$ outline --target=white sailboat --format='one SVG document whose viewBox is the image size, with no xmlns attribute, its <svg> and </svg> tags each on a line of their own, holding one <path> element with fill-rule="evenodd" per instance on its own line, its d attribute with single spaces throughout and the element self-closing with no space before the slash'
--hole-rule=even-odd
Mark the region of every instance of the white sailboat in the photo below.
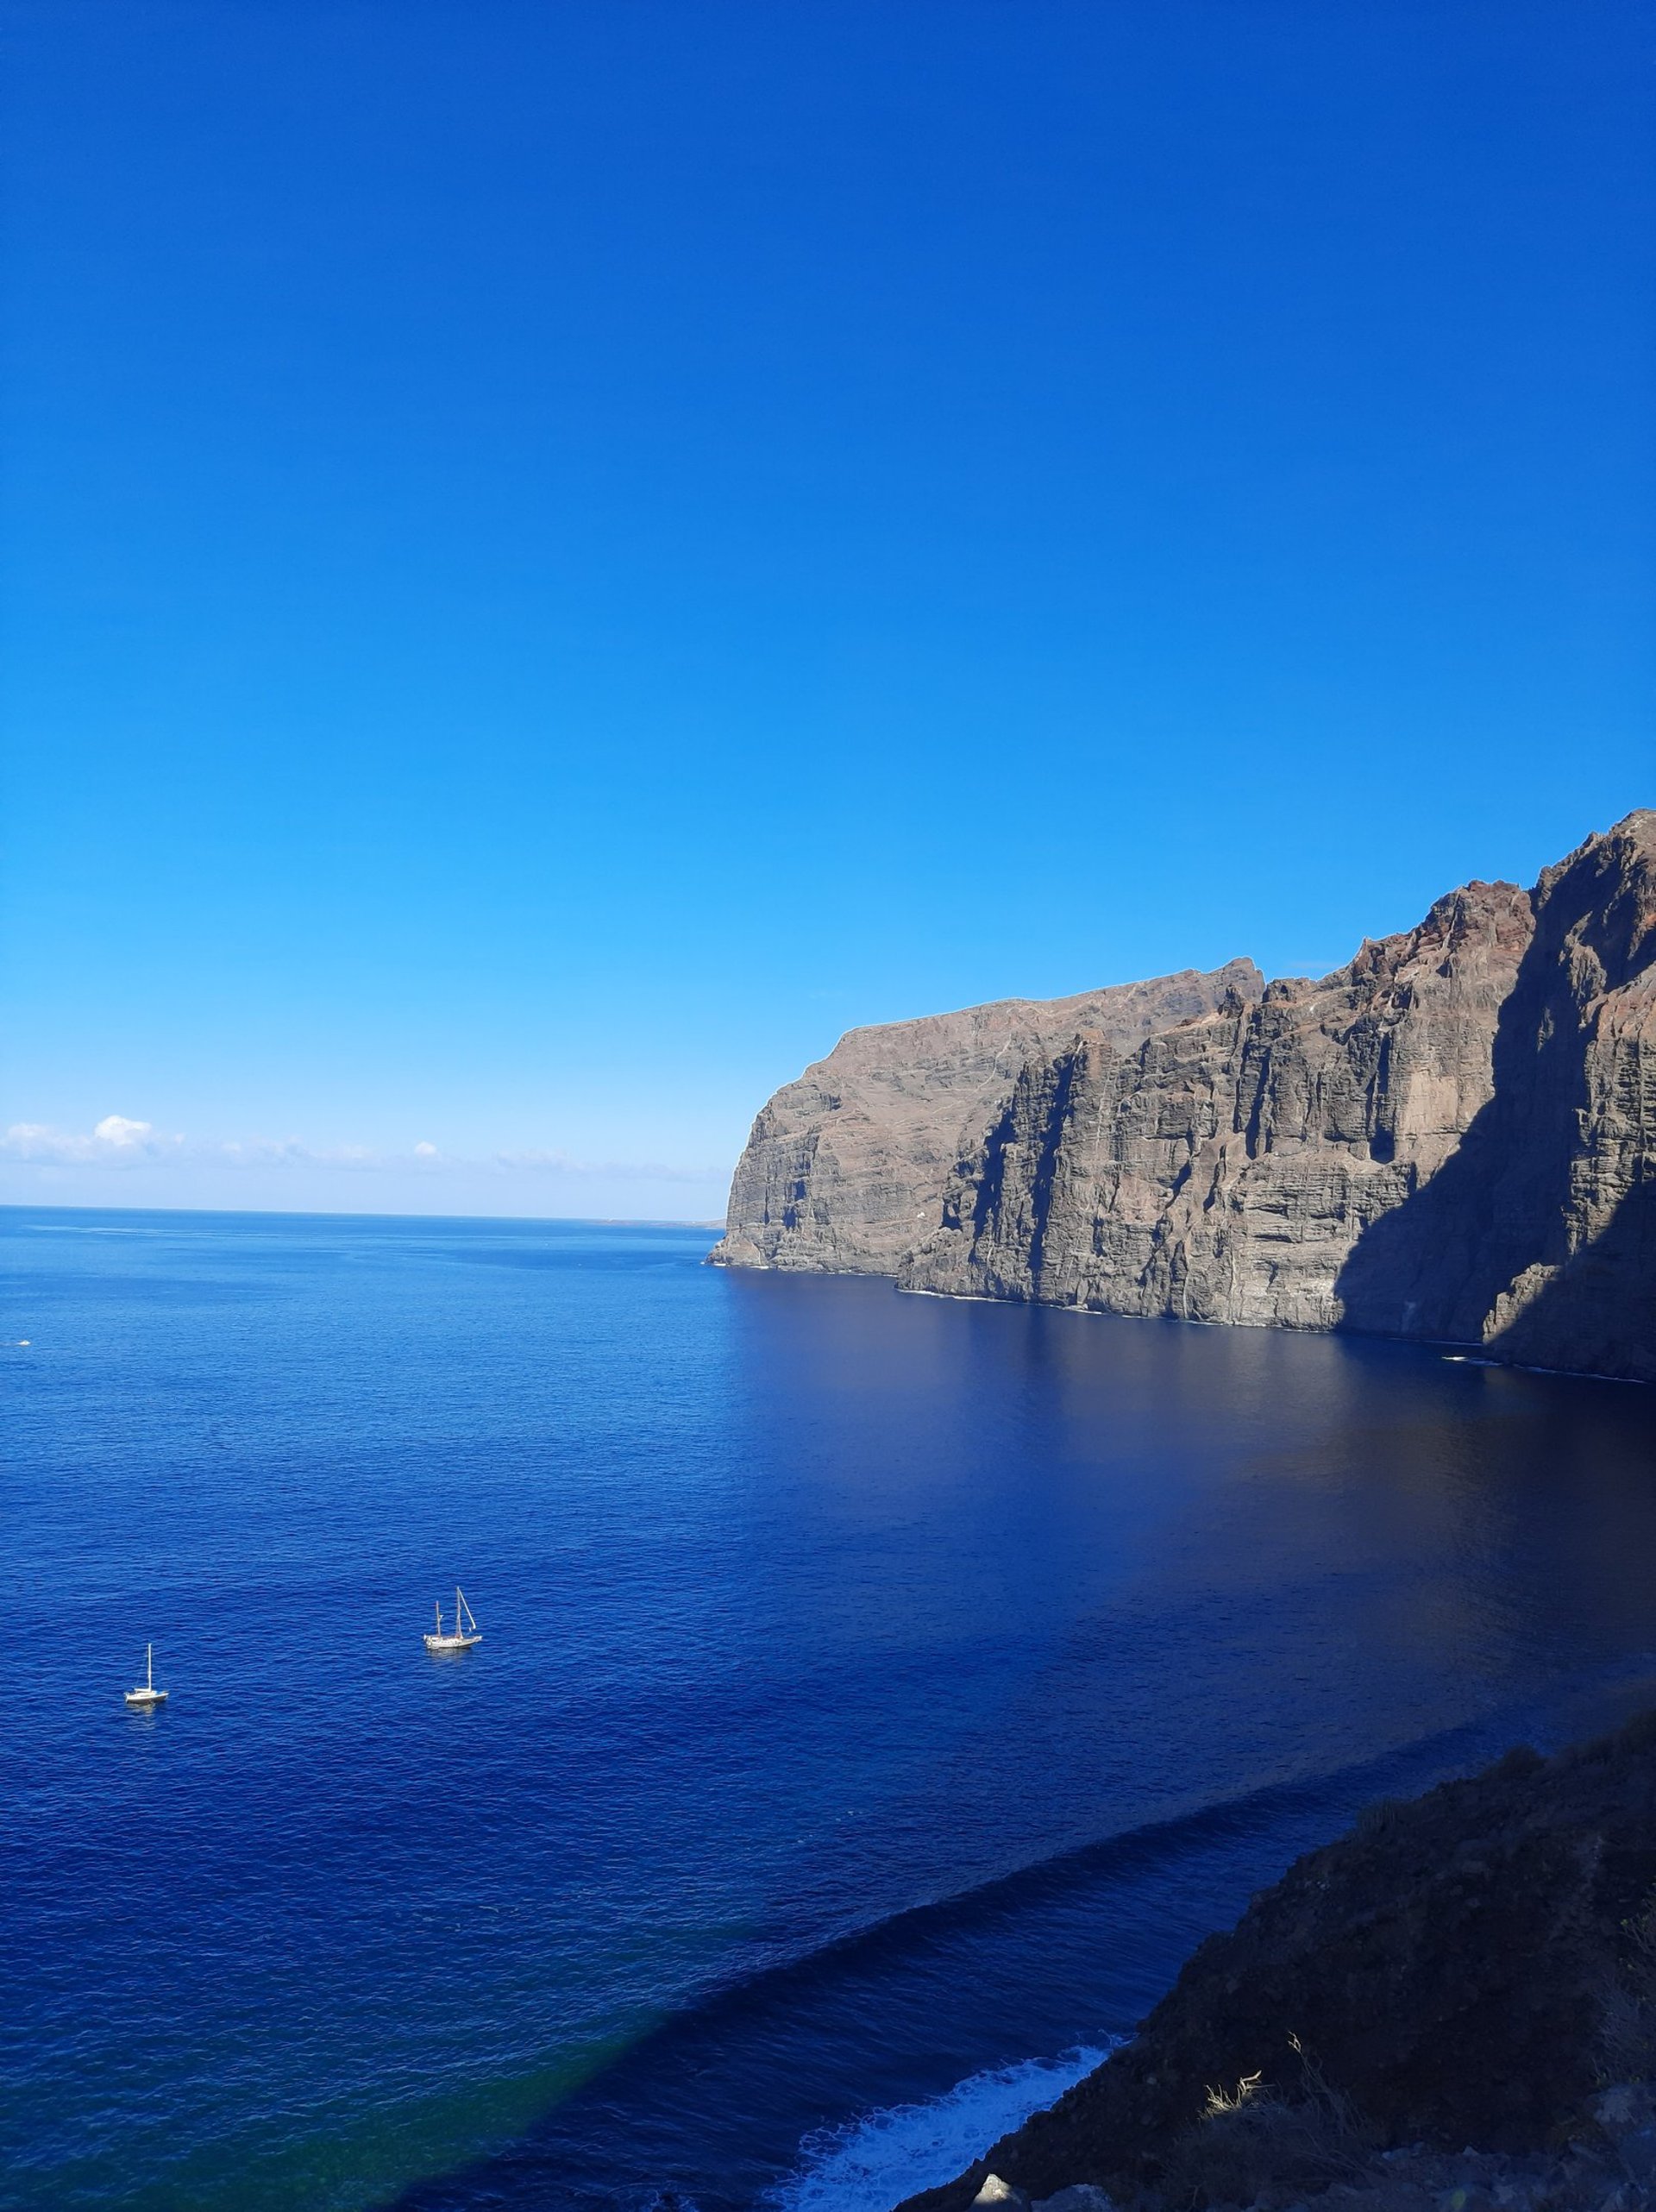
<svg viewBox="0 0 1656 2212">
<path fill-rule="evenodd" d="M 125 1694 L 125 1703 L 133 1707 L 151 1707 L 166 1701 L 168 1694 L 166 1690 L 155 1688 L 153 1677 L 153 1644 L 147 1644 L 147 1670 L 145 1684 L 135 1687 Z"/>
<path fill-rule="evenodd" d="M 424 1634 L 423 1642 L 428 1650 L 437 1654 L 467 1650 L 481 1641 L 476 1621 L 460 1588 L 456 1586 L 453 1632 L 445 1633 L 440 1601 L 436 1607 L 436 1631 Z"/>
</svg>

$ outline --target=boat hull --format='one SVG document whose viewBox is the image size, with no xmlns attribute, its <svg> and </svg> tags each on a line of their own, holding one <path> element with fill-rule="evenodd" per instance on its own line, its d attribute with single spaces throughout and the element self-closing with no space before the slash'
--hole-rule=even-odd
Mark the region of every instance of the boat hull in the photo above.
<svg viewBox="0 0 1656 2212">
<path fill-rule="evenodd" d="M 166 1701 L 168 1693 L 165 1690 L 138 1688 L 125 1694 L 125 1703 L 130 1706 L 145 1707 L 155 1706 Z"/>
<path fill-rule="evenodd" d="M 427 1633 L 423 1639 L 427 1650 L 436 1653 L 453 1652 L 472 1648 L 481 1641 L 480 1635 L 453 1636 L 442 1636 Z"/>
</svg>

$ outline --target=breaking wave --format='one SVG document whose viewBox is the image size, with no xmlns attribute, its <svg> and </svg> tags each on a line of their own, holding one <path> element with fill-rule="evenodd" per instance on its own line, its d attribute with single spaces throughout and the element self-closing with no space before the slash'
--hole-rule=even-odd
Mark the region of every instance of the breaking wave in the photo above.
<svg viewBox="0 0 1656 2212">
<path fill-rule="evenodd" d="M 886 2212 L 909 2196 L 952 2179 L 1000 2137 L 1045 2107 L 1101 2064 L 1120 2039 L 1107 2037 L 1051 2057 L 971 2075 L 939 2098 L 881 2109 L 805 2139 L 800 2169 L 766 2194 L 764 2212 Z"/>
</svg>

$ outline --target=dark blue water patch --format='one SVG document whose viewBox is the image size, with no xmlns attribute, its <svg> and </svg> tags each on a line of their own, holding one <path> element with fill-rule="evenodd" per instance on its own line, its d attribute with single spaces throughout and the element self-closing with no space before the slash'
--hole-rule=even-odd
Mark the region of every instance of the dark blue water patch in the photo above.
<svg viewBox="0 0 1656 2212">
<path fill-rule="evenodd" d="M 571 2212 L 649 2212 L 664 2203 L 724 2212 L 815 2201 L 800 2146 L 837 2140 L 881 2107 L 923 2108 L 1010 2067 L 1028 2072 L 1030 2110 L 1047 2100 L 1036 2067 L 1070 2042 L 1104 2051 L 1129 2035 L 1201 1940 L 1238 1918 L 1251 1895 L 1380 1798 L 1409 1794 L 1473 1769 L 1517 1740 L 1548 1740 L 1547 1716 L 1515 1711 L 1323 1778 L 1271 1788 L 1109 1838 L 889 1920 L 723 1992 L 657 2029 L 568 2096 L 544 2124 L 502 2155 L 404 2194 L 398 2212 L 471 2212 L 471 2208 L 568 2206 Z M 852 2189 L 835 2172 L 831 2199 L 849 2212 L 880 2212 L 908 2190 L 947 2178 L 992 2139 L 980 2134 L 959 2160 L 915 2170 L 864 2151 Z M 1610 1725 L 1656 1694 L 1656 1675 L 1616 1675 L 1579 1685 L 1578 1722 Z"/>
<path fill-rule="evenodd" d="M 0 1784 L 28 1844 L 0 1901 L 0 1934 L 16 1959 L 0 2108 L 7 2184 L 21 2205 L 348 2211 L 412 2191 L 411 2202 L 628 2203 L 664 2182 L 734 2206 L 779 2185 L 807 2131 L 1057 2053 L 1132 2023 L 1192 1941 L 1376 1788 L 1578 1717 L 1656 1645 L 1656 1462 L 1648 1394 L 1448 1363 L 1419 1348 L 901 1299 L 881 1282 L 735 1276 L 703 1266 L 708 1232 L 568 1225 L 10 1215 L 0 1220 L 12 1337 L 0 1361 L 10 1413 L 0 1498 L 30 1632 L 16 1644 Z M 460 1662 L 429 1661 L 418 1634 L 458 1579 L 479 1611 L 485 1642 Z M 171 1703 L 147 1718 L 121 1706 L 151 1636 Z"/>
</svg>

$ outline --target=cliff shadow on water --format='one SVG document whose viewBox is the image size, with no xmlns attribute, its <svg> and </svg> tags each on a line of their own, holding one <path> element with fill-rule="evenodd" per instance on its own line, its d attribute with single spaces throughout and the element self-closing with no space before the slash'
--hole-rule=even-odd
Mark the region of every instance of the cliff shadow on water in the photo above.
<svg viewBox="0 0 1656 2212">
<path fill-rule="evenodd" d="M 1649 1105 L 1642 1034 L 1653 921 L 1640 870 L 1618 876 L 1608 840 L 1596 841 L 1542 878 L 1535 891 L 1536 927 L 1499 1015 L 1492 1050 L 1492 1093 L 1439 1172 L 1363 1229 L 1335 1282 L 1346 1329 L 1482 1345 L 1505 1359 L 1646 1380 L 1656 1379 L 1656 1210 L 1643 1136 Z"/>
</svg>

